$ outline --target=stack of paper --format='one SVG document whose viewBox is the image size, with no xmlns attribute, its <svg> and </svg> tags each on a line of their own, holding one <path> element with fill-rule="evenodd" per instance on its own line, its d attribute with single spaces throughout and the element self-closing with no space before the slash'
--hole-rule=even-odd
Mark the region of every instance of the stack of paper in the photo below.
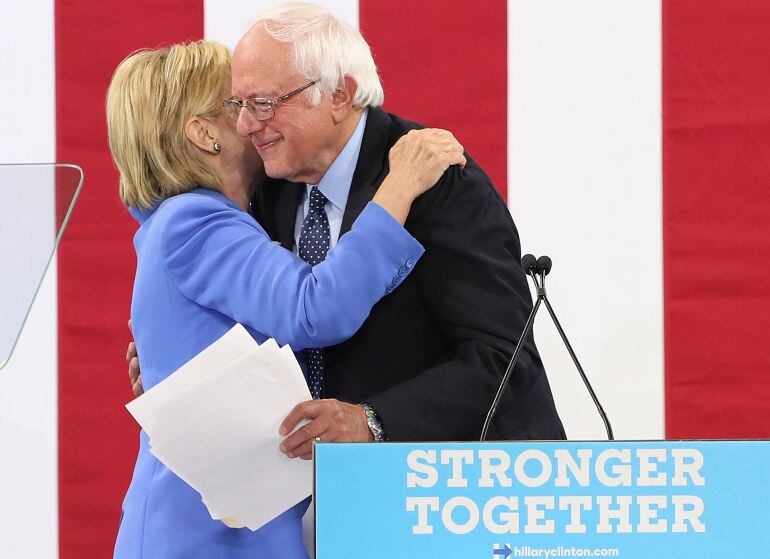
<svg viewBox="0 0 770 559">
<path fill-rule="evenodd" d="M 292 351 L 288 346 L 280 348 L 272 338 L 259 346 L 242 325 L 238 324 L 222 337 L 157 385 L 127 405 L 129 411 L 150 437 L 151 451 L 164 465 L 200 493 L 212 517 L 234 527 L 246 527 L 256 530 L 312 493 L 312 464 L 308 461 L 290 459 L 279 451 L 279 425 L 296 404 L 311 399 L 305 379 Z"/>
</svg>

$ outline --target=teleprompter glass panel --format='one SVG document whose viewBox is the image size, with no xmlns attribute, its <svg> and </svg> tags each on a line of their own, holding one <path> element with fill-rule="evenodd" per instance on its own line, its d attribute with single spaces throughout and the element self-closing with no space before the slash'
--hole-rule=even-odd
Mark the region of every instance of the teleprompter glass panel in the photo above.
<svg viewBox="0 0 770 559">
<path fill-rule="evenodd" d="M 35 298 L 69 219 L 83 183 L 83 170 L 76 165 L 52 163 L 48 164 L 0 164 L 0 370 L 9 362 Z"/>
</svg>

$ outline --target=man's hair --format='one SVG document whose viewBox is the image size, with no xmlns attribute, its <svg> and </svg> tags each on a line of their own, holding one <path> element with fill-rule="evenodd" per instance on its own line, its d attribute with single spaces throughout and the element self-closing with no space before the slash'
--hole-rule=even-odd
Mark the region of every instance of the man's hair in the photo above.
<svg viewBox="0 0 770 559">
<path fill-rule="evenodd" d="M 292 61 L 295 71 L 310 80 L 319 79 L 319 89 L 331 92 L 335 91 L 347 76 L 352 77 L 358 86 L 352 104 L 357 107 L 375 107 L 381 105 L 384 99 L 384 93 L 369 46 L 357 29 L 338 19 L 325 9 L 312 4 L 296 2 L 280 4 L 260 14 L 255 23 L 255 28 L 262 27 L 271 37 L 280 42 L 290 43 L 292 47 Z M 320 92 L 313 87 L 309 99 L 314 104 L 320 103 Z"/>
<path fill-rule="evenodd" d="M 226 47 L 212 41 L 201 41 L 153 50 L 143 50 L 133 53 L 120 63 L 113 76 L 107 93 L 106 110 L 109 146 L 120 175 L 120 197 L 127 206 L 148 210 L 159 201 L 201 186 L 221 187 L 219 177 L 203 160 L 197 149 L 185 134 L 186 123 L 193 115 L 213 119 L 222 108 L 222 86 L 230 71 L 231 55 Z"/>
</svg>

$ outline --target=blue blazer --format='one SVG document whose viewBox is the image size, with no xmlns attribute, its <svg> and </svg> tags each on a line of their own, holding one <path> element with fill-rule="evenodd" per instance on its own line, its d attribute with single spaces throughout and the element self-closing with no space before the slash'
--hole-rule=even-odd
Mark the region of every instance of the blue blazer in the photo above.
<svg viewBox="0 0 770 559">
<path fill-rule="evenodd" d="M 140 223 L 134 241 L 138 260 L 131 309 L 135 342 L 141 359 L 143 386 L 147 391 L 240 322 L 259 343 L 270 337 L 297 350 L 338 344 L 356 333 L 376 302 L 401 282 L 423 253 L 423 247 L 378 205 L 370 202 L 349 233 L 343 236 L 324 262 L 314 267 L 272 242 L 260 225 L 223 194 L 201 188 L 167 199 L 149 212 L 131 211 Z M 301 519 L 309 503 L 305 500 L 255 532 L 245 529 L 230 529 L 209 515 L 200 495 L 150 454 L 148 437 L 142 430 L 138 458 L 126 497 L 114 555 L 116 559 L 221 559 L 259 558 L 308 559 L 301 539 Z"/>
</svg>

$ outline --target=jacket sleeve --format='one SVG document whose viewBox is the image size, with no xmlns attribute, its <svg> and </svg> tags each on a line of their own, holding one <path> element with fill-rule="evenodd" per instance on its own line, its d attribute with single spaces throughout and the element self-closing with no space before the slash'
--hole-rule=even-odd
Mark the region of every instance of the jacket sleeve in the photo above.
<svg viewBox="0 0 770 559">
<path fill-rule="evenodd" d="M 520 247 L 517 233 L 507 207 L 487 176 L 476 165 L 467 165 L 464 171 L 452 166 L 445 174 L 440 184 L 417 202 L 407 225 L 425 247 L 426 253 L 415 273 L 428 313 L 453 350 L 450 359 L 376 395 L 367 399 L 381 418 L 388 438 L 395 440 L 472 440 L 478 437 L 488 410 L 532 305 L 530 293 L 520 265 Z M 534 344 L 527 344 L 528 349 L 522 355 L 524 368 L 541 367 Z M 501 409 L 514 404 L 507 393 Z"/>
<path fill-rule="evenodd" d="M 380 206 L 370 203 L 356 221 L 354 229 L 340 241 L 321 264 L 311 267 L 292 253 L 273 243 L 257 223 L 246 213 L 205 196 L 185 196 L 160 224 L 160 248 L 169 277 L 184 296 L 290 346 L 296 351 L 310 347 L 321 347 L 341 342 L 353 335 L 368 315 L 373 305 L 408 275 L 423 252 L 422 246 Z"/>
</svg>

